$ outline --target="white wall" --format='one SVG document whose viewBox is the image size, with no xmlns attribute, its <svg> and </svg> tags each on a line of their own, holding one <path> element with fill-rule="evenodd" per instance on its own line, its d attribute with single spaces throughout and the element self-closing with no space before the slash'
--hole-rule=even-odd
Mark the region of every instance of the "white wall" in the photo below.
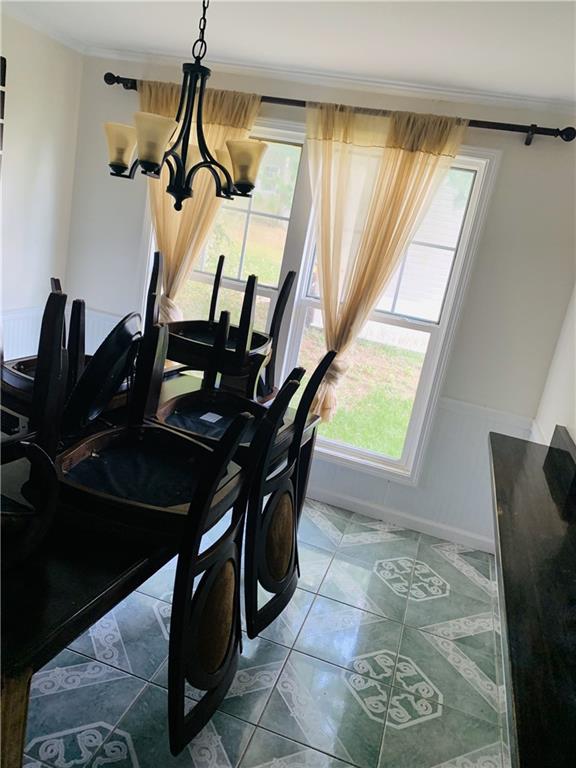
<svg viewBox="0 0 576 768">
<path fill-rule="evenodd" d="M 549 444 L 556 425 L 565 426 L 576 442 L 576 288 L 568 307 L 560 335 L 556 347 L 546 383 L 539 405 L 535 421 L 534 438 Z"/>
<path fill-rule="evenodd" d="M 2 51 L 7 60 L 7 69 L 4 148 L 2 174 L 2 310 L 6 311 L 43 306 L 49 289 L 49 277 L 54 276 L 65 278 L 75 162 L 83 57 L 70 49 L 4 15 L 2 19 Z"/>
</svg>

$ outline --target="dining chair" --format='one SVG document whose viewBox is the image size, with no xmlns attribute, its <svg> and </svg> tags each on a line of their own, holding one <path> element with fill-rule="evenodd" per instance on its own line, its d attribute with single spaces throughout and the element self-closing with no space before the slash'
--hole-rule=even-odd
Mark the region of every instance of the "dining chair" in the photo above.
<svg viewBox="0 0 576 768">
<path fill-rule="evenodd" d="M 1 368 L 1 380 L 3 394 L 15 398 L 23 404 L 23 415 L 28 415 L 32 395 L 38 360 L 38 355 L 35 355 L 4 361 Z M 67 394 L 71 391 L 83 370 L 86 360 L 84 347 L 85 327 L 85 306 L 83 301 L 76 299 L 72 305 L 68 340 L 66 336 L 66 321 L 62 321 L 62 345 L 68 349 L 68 377 L 66 387 Z M 53 277 L 50 283 L 59 285 L 59 281 Z M 61 288 L 50 293 L 49 297 L 54 293 L 62 294 Z M 44 345 L 49 342 L 44 335 Z"/>
<path fill-rule="evenodd" d="M 284 609 L 297 589 L 298 577 L 297 531 L 307 487 L 309 465 L 303 466 L 301 450 L 302 438 L 312 403 L 320 385 L 336 354 L 330 350 L 321 360 L 304 390 L 295 415 L 291 439 L 286 458 L 280 466 L 273 450 L 280 423 L 262 421 L 253 442 L 253 459 L 256 463 L 257 471 L 250 488 L 246 524 L 244 570 L 244 589 L 247 635 L 252 639 L 266 628 Z M 266 593 L 272 595 L 261 605 L 260 598 Z M 282 389 L 271 407 L 271 413 L 281 393 Z M 264 426 L 273 434 L 271 439 L 266 432 Z"/>
<path fill-rule="evenodd" d="M 28 557 L 41 542 L 52 522 L 56 503 L 58 486 L 56 472 L 51 457 L 55 451 L 58 437 L 58 425 L 64 401 L 67 372 L 67 351 L 62 344 L 66 299 L 64 294 L 55 292 L 50 294 L 43 314 L 37 360 L 37 372 L 34 380 L 29 432 L 24 436 L 16 436 L 2 441 L 2 484 L 1 513 L 2 569 L 6 570 Z"/>
<path fill-rule="evenodd" d="M 241 643 L 240 600 L 241 549 L 246 502 L 247 479 L 236 485 L 233 493 L 218 501 L 219 490 L 228 467 L 251 417 L 245 413 L 235 418 L 217 445 L 198 466 L 199 482 L 183 523 L 175 576 L 170 627 L 168 665 L 168 714 L 170 750 L 176 756 L 203 728 L 222 702 L 236 674 Z M 215 518 L 221 517 L 229 511 L 225 529 L 208 548 L 201 552 L 202 537 Z M 197 701 L 191 709 L 187 684 L 194 688 Z"/>
<path fill-rule="evenodd" d="M 297 272 L 291 270 L 287 274 L 279 291 L 272 318 L 268 332 L 259 334 L 263 337 L 267 335 L 270 343 L 270 348 L 268 352 L 265 364 L 261 372 L 257 387 L 257 396 L 260 401 L 265 402 L 275 395 L 277 391 L 275 384 L 275 365 L 280 333 L 287 304 Z M 225 255 L 221 254 L 218 260 L 211 297 L 209 315 L 209 322 L 216 323 L 216 312 L 225 259 Z M 225 377 L 224 385 L 232 383 L 232 377 Z"/>
</svg>

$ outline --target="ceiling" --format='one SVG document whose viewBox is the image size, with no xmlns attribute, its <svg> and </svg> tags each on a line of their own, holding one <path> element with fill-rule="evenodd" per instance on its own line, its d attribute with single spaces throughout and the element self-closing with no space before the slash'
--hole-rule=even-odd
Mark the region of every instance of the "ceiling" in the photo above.
<svg viewBox="0 0 576 768">
<path fill-rule="evenodd" d="M 475 94 L 485 97 L 522 97 L 560 104 L 576 101 L 575 30 L 575 2 L 295 2 L 254 2 L 214 0 L 209 8 L 207 32 L 208 52 L 206 63 L 240 65 L 319 77 L 340 77 L 366 85 L 407 84 L 433 90 Z M 187 59 L 196 33 L 201 4 L 198 0 L 163 2 L 3 2 L 3 8 L 7 13 L 85 52 L 174 56 Z"/>
</svg>

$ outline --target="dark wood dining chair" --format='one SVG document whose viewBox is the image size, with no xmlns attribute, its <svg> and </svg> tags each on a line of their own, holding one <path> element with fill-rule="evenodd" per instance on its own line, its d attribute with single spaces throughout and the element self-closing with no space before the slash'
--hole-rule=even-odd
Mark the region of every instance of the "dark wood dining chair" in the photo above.
<svg viewBox="0 0 576 768">
<path fill-rule="evenodd" d="M 246 482 L 237 485 L 233 493 L 218 502 L 219 488 L 250 419 L 249 414 L 235 417 L 209 458 L 198 466 L 200 480 L 182 527 L 173 594 L 168 657 L 168 714 L 170 750 L 175 756 L 197 735 L 210 719 L 224 698 L 235 676 L 241 644 L 240 604 L 241 550 L 246 503 Z M 220 517 L 230 509 L 229 522 L 217 541 L 200 553 L 202 537 L 215 517 Z M 185 695 L 186 683 L 194 687 L 201 696 L 192 709 Z"/>
<path fill-rule="evenodd" d="M 287 274 L 279 291 L 272 318 L 268 332 L 257 333 L 263 337 L 267 335 L 270 345 L 265 364 L 261 372 L 257 388 L 257 396 L 260 401 L 265 402 L 275 395 L 277 391 L 275 384 L 275 368 L 279 337 L 287 304 L 296 276 L 296 272 L 291 270 Z M 225 260 L 225 256 L 222 253 L 219 257 L 215 274 L 211 297 L 209 315 L 209 322 L 215 323 L 218 299 Z M 225 377 L 224 383 L 231 383 L 234 377 Z"/>
<path fill-rule="evenodd" d="M 253 639 L 270 624 L 284 609 L 293 595 L 298 583 L 298 566 L 297 533 L 308 477 L 309 466 L 303 466 L 301 462 L 302 438 L 312 403 L 319 387 L 336 354 L 331 350 L 322 359 L 313 373 L 303 393 L 295 415 L 291 440 L 285 461 L 279 466 L 274 451 L 275 438 L 281 425 L 280 413 L 284 403 L 273 411 L 284 390 L 280 391 L 270 409 L 271 414 L 275 413 L 279 420 L 262 421 L 253 442 L 253 458 L 258 471 L 252 481 L 249 497 L 246 526 L 244 570 L 244 588 L 247 634 Z M 259 600 L 260 586 L 272 596 L 262 605 Z"/>
<path fill-rule="evenodd" d="M 50 293 L 43 315 L 37 360 L 37 371 L 34 379 L 29 432 L 24 436 L 9 438 L 2 442 L 2 484 L 1 513 L 2 569 L 6 570 L 29 556 L 42 540 L 52 522 L 56 503 L 58 486 L 56 473 L 52 458 L 55 452 L 58 438 L 58 427 L 64 402 L 67 373 L 67 351 L 62 344 L 66 299 L 64 293 Z"/>
<path fill-rule="evenodd" d="M 28 415 L 31 401 L 38 360 L 38 355 L 3 361 L 1 371 L 2 394 L 10 400 L 14 398 L 22 403 L 22 415 Z M 66 336 L 66 321 L 62 322 L 62 345 L 68 348 L 68 377 L 65 391 L 69 394 L 80 376 L 86 363 L 85 348 L 85 305 L 83 301 L 76 299 L 72 305 L 68 338 Z M 59 285 L 59 281 L 53 277 L 50 283 Z M 56 293 L 62 294 L 61 288 L 49 294 Z"/>
</svg>

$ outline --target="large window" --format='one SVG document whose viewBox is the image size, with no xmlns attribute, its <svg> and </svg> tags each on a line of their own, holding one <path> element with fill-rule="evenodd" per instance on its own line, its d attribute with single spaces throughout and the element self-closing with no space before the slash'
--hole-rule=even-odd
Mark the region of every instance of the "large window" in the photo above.
<svg viewBox="0 0 576 768">
<path fill-rule="evenodd" d="M 286 241 L 301 153 L 301 145 L 266 140 L 269 145 L 261 166 L 257 188 L 251 198 L 238 198 L 222 204 L 211 233 L 195 271 L 177 297 L 186 319 L 207 318 L 214 275 L 219 255 L 226 256 L 219 307 L 230 311 L 232 323 L 238 322 L 246 278 L 251 274 L 258 276 L 258 293 L 254 326 L 261 331 L 267 327 L 268 318 L 276 296 L 282 274 Z"/>
<path fill-rule="evenodd" d="M 337 457 L 386 468 L 410 477 L 413 471 L 434 390 L 440 378 L 440 369 L 445 359 L 447 333 L 454 320 L 454 309 L 463 289 L 462 280 L 487 161 L 463 156 L 456 161 L 435 194 L 432 204 L 379 302 L 348 354 L 349 369 L 338 386 L 338 410 L 332 422 L 320 426 L 318 446 L 320 450 Z M 290 341 L 289 366 L 297 359 L 308 371 L 312 369 L 325 350 L 314 241 L 310 236 L 303 266 L 308 271 L 301 287 Z"/>
<path fill-rule="evenodd" d="M 319 428 L 318 451 L 339 461 L 357 462 L 413 479 L 417 470 L 424 437 L 428 429 L 469 265 L 492 175 L 493 157 L 489 152 L 462 152 L 438 189 L 429 210 L 374 311 L 348 354 L 350 366 L 338 389 L 339 409 L 333 421 Z M 224 202 L 197 267 L 177 298 L 186 318 L 207 318 L 217 256 L 223 253 L 226 257 L 219 307 L 230 311 L 232 322 L 238 321 L 246 278 L 254 272 L 259 279 L 255 328 L 266 330 L 281 282 L 288 269 L 298 270 L 299 278 L 286 315 L 286 329 L 278 357 L 278 380 L 299 363 L 311 372 L 325 351 L 315 258 L 315 245 L 310 233 L 309 184 L 302 131 L 267 128 L 254 133 L 269 143 L 253 198 Z"/>
</svg>

